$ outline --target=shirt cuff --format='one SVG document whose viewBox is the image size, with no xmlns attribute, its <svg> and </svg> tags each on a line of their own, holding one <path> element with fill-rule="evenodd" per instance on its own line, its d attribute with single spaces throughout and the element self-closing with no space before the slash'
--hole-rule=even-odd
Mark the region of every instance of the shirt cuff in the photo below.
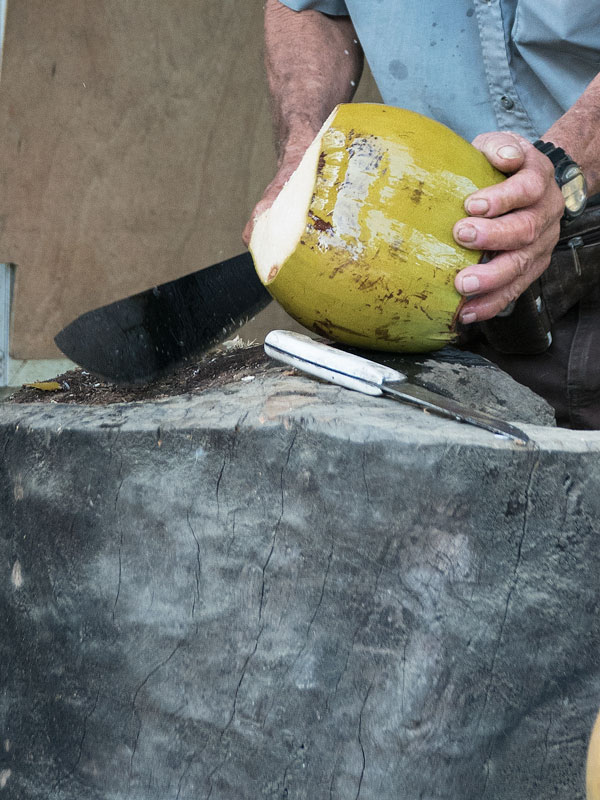
<svg viewBox="0 0 600 800">
<path fill-rule="evenodd" d="M 279 0 L 283 4 L 295 11 L 300 11 L 308 9 L 316 10 L 331 15 L 348 15 L 348 11 L 344 0 Z"/>
</svg>

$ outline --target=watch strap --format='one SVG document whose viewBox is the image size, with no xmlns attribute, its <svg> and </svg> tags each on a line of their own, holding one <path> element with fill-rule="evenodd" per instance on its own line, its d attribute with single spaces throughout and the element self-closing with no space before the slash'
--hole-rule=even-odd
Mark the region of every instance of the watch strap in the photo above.
<svg viewBox="0 0 600 800">
<path fill-rule="evenodd" d="M 546 142 L 538 139 L 533 144 L 536 148 L 550 159 L 556 169 L 564 160 L 575 164 L 572 158 L 570 158 L 564 149 L 557 146 L 550 142 Z"/>
<path fill-rule="evenodd" d="M 555 145 L 551 142 L 546 142 L 539 139 L 533 142 L 533 146 L 546 156 L 553 164 L 556 183 L 564 194 L 563 187 L 566 183 L 563 179 L 566 170 L 570 167 L 575 167 L 581 174 L 581 169 L 577 163 L 568 155 L 564 149 Z M 585 209 L 586 204 L 585 201 L 583 205 L 578 211 L 571 211 L 565 202 L 565 209 L 563 219 L 570 220 L 580 215 Z M 585 190 L 585 178 L 583 178 L 584 182 L 584 192 Z"/>
</svg>

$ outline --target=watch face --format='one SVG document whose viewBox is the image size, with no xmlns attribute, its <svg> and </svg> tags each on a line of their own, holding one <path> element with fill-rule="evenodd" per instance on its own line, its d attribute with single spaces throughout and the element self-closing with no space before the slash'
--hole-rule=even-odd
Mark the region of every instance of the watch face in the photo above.
<svg viewBox="0 0 600 800">
<path fill-rule="evenodd" d="M 561 183 L 561 189 L 564 199 L 567 212 L 573 215 L 580 213 L 586 206 L 587 195 L 585 179 L 581 170 L 577 165 L 571 163 L 560 177 Z"/>
</svg>

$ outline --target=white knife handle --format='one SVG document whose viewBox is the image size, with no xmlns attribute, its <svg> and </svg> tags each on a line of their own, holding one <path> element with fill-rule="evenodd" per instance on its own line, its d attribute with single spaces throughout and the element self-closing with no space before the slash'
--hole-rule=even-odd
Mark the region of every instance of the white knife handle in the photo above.
<svg viewBox="0 0 600 800">
<path fill-rule="evenodd" d="M 381 395 L 384 381 L 402 381 L 407 378 L 404 374 L 393 369 L 313 340 L 306 335 L 282 330 L 273 330 L 265 337 L 264 350 L 270 357 L 288 364 L 302 371 L 335 384 L 370 395 Z"/>
</svg>

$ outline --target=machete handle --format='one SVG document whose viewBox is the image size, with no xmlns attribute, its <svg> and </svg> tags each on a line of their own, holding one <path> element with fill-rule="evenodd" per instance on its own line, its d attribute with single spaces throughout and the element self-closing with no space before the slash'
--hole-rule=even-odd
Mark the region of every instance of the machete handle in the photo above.
<svg viewBox="0 0 600 800">
<path fill-rule="evenodd" d="M 264 348 L 267 355 L 309 374 L 327 381 L 368 395 L 377 396 L 383 394 L 382 385 L 385 381 L 403 381 L 407 378 L 403 373 L 386 366 L 378 364 L 362 357 L 340 350 L 323 343 L 316 341 L 305 335 L 285 330 L 273 330 L 265 337 Z"/>
</svg>

